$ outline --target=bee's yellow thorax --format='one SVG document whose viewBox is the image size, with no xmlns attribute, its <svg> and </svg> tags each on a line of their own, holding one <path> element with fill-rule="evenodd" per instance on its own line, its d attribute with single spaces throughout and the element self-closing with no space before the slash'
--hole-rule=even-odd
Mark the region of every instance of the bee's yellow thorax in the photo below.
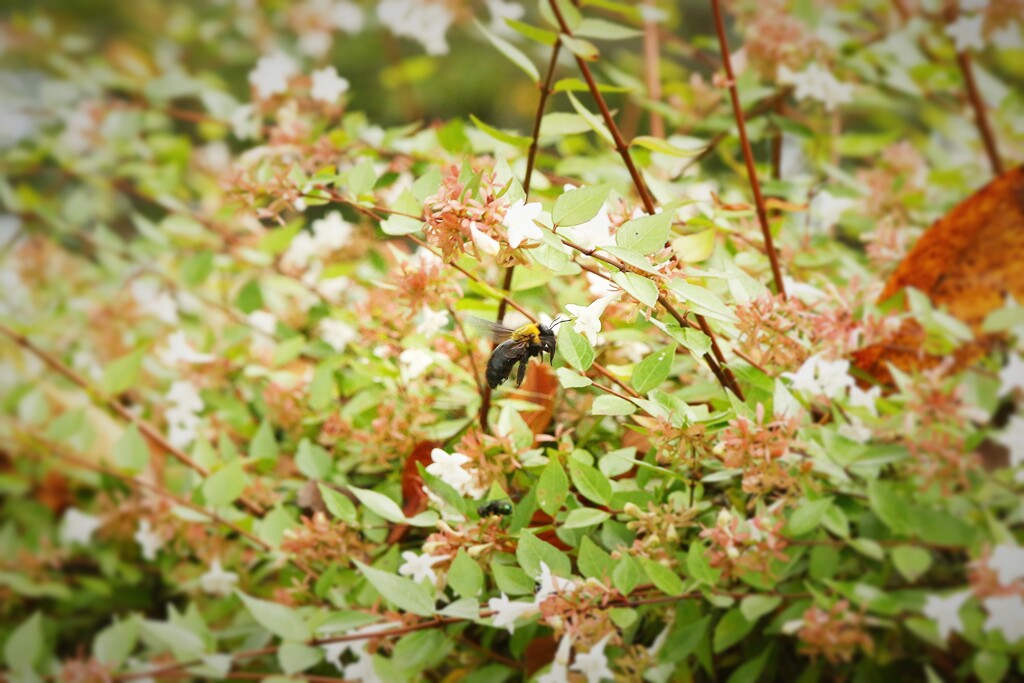
<svg viewBox="0 0 1024 683">
<path fill-rule="evenodd" d="M 513 331 L 511 338 L 516 341 L 529 340 L 537 344 L 540 335 L 540 331 L 537 325 L 533 323 L 529 323 L 520 327 Z"/>
</svg>

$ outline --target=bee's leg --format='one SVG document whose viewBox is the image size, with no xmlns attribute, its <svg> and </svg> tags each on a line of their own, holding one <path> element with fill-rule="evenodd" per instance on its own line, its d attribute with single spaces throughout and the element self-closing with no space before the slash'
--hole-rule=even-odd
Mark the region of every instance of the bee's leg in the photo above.
<svg viewBox="0 0 1024 683">
<path fill-rule="evenodd" d="M 517 387 L 521 385 L 525 377 L 526 372 L 527 364 L 529 360 L 529 355 L 519 362 L 519 367 L 517 377 Z"/>
</svg>

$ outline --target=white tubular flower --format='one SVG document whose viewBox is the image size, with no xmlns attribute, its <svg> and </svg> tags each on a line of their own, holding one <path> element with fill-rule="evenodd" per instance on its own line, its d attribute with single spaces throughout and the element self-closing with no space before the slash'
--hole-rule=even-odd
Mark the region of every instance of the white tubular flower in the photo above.
<svg viewBox="0 0 1024 683">
<path fill-rule="evenodd" d="M 540 228 L 534 221 L 541 212 L 543 206 L 539 203 L 526 204 L 524 200 L 519 200 L 509 207 L 503 220 L 503 225 L 508 229 L 508 242 L 510 247 L 517 248 L 527 239 L 539 240 L 543 236 Z"/>
</svg>

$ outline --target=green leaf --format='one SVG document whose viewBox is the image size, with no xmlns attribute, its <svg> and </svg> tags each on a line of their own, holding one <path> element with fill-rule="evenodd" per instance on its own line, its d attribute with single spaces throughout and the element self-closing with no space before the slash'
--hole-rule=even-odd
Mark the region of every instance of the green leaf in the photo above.
<svg viewBox="0 0 1024 683">
<path fill-rule="evenodd" d="M 491 572 L 498 590 L 512 596 L 534 594 L 535 582 L 528 574 L 518 567 L 504 565 L 491 561 Z"/>
<path fill-rule="evenodd" d="M 637 611 L 631 608 L 625 608 L 617 607 L 609 610 L 609 616 L 612 622 L 622 630 L 628 629 L 635 623 L 639 617 Z"/>
<path fill-rule="evenodd" d="M 653 307 L 658 303 L 659 292 L 657 284 L 650 279 L 642 275 L 635 273 L 623 271 L 617 271 L 612 274 L 613 281 L 621 287 L 634 298 L 641 303 L 647 306 Z"/>
<path fill-rule="evenodd" d="M 892 482 L 886 482 L 875 479 L 868 483 L 868 498 L 871 509 L 894 533 L 901 534 L 908 532 L 909 507 L 905 498 L 901 496 Z"/>
<path fill-rule="evenodd" d="M 476 127 L 489 136 L 501 142 L 518 147 L 523 148 L 529 147 L 532 141 L 530 137 L 505 132 L 487 124 L 474 115 L 470 114 L 470 118 Z"/>
<path fill-rule="evenodd" d="M 283 644 L 278 648 L 277 656 L 281 669 L 285 674 L 290 675 L 309 669 L 323 659 L 324 653 L 323 648 L 306 645 L 302 643 L 288 642 Z"/>
<path fill-rule="evenodd" d="M 582 575 L 587 578 L 594 578 L 599 580 L 610 579 L 612 575 L 615 565 L 610 555 L 597 545 L 589 537 L 584 536 L 580 543 L 577 564 Z"/>
<path fill-rule="evenodd" d="M 288 364 L 300 356 L 304 351 L 306 344 L 306 340 L 304 336 L 300 335 L 295 335 L 282 341 L 275 346 L 272 358 L 272 362 L 275 367 L 279 367 Z"/>
<path fill-rule="evenodd" d="M 998 683 L 1003 680 L 1009 670 L 1010 664 L 1009 658 L 1004 653 L 982 650 L 975 655 L 973 662 L 973 671 L 978 677 L 981 683 Z"/>
<path fill-rule="evenodd" d="M 332 470 L 333 464 L 330 454 L 322 447 L 307 438 L 303 438 L 299 444 L 294 463 L 301 473 L 309 479 L 316 480 L 326 479 Z"/>
<path fill-rule="evenodd" d="M 631 470 L 637 464 L 635 447 L 630 447 L 608 452 L 601 456 L 598 462 L 598 468 L 604 475 L 610 479 L 623 474 Z"/>
<path fill-rule="evenodd" d="M 640 568 L 636 559 L 629 555 L 623 555 L 614 568 L 612 575 L 613 586 L 621 593 L 628 596 L 635 588 L 639 583 L 641 579 L 641 573 Z"/>
<path fill-rule="evenodd" d="M 377 181 L 377 176 L 374 167 L 374 160 L 370 158 L 365 158 L 348 171 L 346 188 L 349 193 L 355 197 L 369 193 L 373 188 Z"/>
<path fill-rule="evenodd" d="M 17 674 L 24 674 L 34 670 L 39 663 L 43 653 L 43 640 L 42 617 L 41 612 L 34 612 L 30 617 L 20 624 L 8 638 L 4 646 L 4 659 L 11 670 Z"/>
<path fill-rule="evenodd" d="M 348 497 L 323 483 L 318 483 L 317 485 L 323 501 L 328 511 L 336 518 L 348 524 L 355 524 L 358 520 L 358 515 L 355 506 Z"/>
<path fill-rule="evenodd" d="M 584 372 L 591 366 L 595 358 L 595 351 L 587 338 L 575 331 L 571 325 L 560 325 L 558 335 L 558 349 L 563 358 L 577 371 Z"/>
<path fill-rule="evenodd" d="M 239 291 L 235 300 L 235 304 L 241 312 L 248 315 L 254 311 L 264 308 L 264 302 L 261 289 L 258 281 L 254 279 L 248 281 Z"/>
<path fill-rule="evenodd" d="M 668 346 L 651 353 L 634 368 L 631 379 L 632 386 L 639 394 L 644 394 L 660 385 L 669 375 L 675 355 L 675 346 Z"/>
<path fill-rule="evenodd" d="M 511 28 L 520 34 L 529 39 L 547 46 L 553 46 L 558 39 L 557 33 L 536 27 L 517 20 L 505 18 L 505 23 Z"/>
<path fill-rule="evenodd" d="M 687 623 L 678 623 L 667 639 L 664 646 L 659 652 L 659 659 L 664 662 L 674 663 L 682 661 L 695 652 L 707 635 L 711 622 L 711 616 L 709 615 Z"/>
<path fill-rule="evenodd" d="M 677 279 L 670 284 L 670 289 L 686 302 L 693 311 L 709 318 L 729 323 L 736 323 L 738 319 L 729 307 L 716 295 L 705 288 Z"/>
<path fill-rule="evenodd" d="M 747 661 L 732 673 L 726 683 L 755 683 L 761 679 L 761 675 L 769 659 L 774 647 L 770 644 L 763 648 L 761 653 L 755 658 Z"/>
<path fill-rule="evenodd" d="M 569 558 L 563 553 L 552 545 L 538 538 L 528 531 L 520 531 L 516 554 L 519 564 L 528 575 L 535 577 L 541 575 L 541 563 L 546 563 L 552 573 L 567 579 L 571 574 L 571 563 Z"/>
<path fill-rule="evenodd" d="M 720 570 L 712 568 L 706 555 L 707 551 L 702 543 L 695 541 L 691 543 L 687 553 L 687 569 L 691 577 L 699 582 L 713 587 L 717 582 L 721 574 Z"/>
<path fill-rule="evenodd" d="M 579 374 L 574 371 L 567 368 L 562 367 L 555 370 L 559 381 L 564 388 L 582 388 L 593 385 L 593 381 L 588 377 Z"/>
<path fill-rule="evenodd" d="M 670 156 L 682 158 L 689 158 L 697 156 L 704 152 L 707 148 L 706 144 L 702 144 L 698 146 L 686 147 L 682 147 L 675 145 L 664 139 L 650 136 L 638 136 L 633 139 L 630 144 L 648 149 L 652 151 Z"/>
<path fill-rule="evenodd" d="M 832 498 L 824 498 L 819 500 L 803 502 L 794 512 L 789 519 L 787 525 L 787 533 L 792 536 L 800 536 L 809 532 L 818 527 L 822 519 L 832 502 Z"/>
<path fill-rule="evenodd" d="M 383 598 L 402 610 L 421 616 L 432 616 L 434 612 L 434 600 L 430 593 L 424 585 L 420 585 L 407 578 L 379 570 L 364 564 L 357 560 L 352 560 L 359 570 Z"/>
<path fill-rule="evenodd" d="M 740 606 L 740 610 L 747 621 L 753 623 L 757 621 L 760 617 L 773 611 L 781 604 L 782 600 L 780 596 L 760 595 L 751 595 L 743 598 Z"/>
<path fill-rule="evenodd" d="M 137 382 L 143 359 L 149 349 L 143 347 L 128 353 L 109 364 L 105 369 L 101 384 L 102 390 L 106 393 L 114 395 L 120 394 L 130 388 Z"/>
<path fill-rule="evenodd" d="M 314 372 L 308 388 L 309 399 L 309 406 L 314 410 L 323 410 L 332 404 L 335 400 L 334 393 L 335 384 L 334 377 L 334 365 L 330 362 L 323 362 L 318 365 Z"/>
<path fill-rule="evenodd" d="M 267 460 L 276 461 L 279 455 L 279 448 L 275 437 L 273 428 L 268 420 L 264 418 L 261 422 L 257 431 L 250 443 L 248 454 L 251 459 L 256 460 Z"/>
<path fill-rule="evenodd" d="M 560 526 L 564 529 L 571 529 L 586 528 L 599 525 L 609 518 L 610 514 L 604 511 L 593 508 L 578 508 L 569 512 L 566 518 Z"/>
<path fill-rule="evenodd" d="M 710 257 L 715 248 L 717 231 L 713 227 L 694 234 L 677 237 L 671 241 L 673 250 L 682 262 L 693 263 L 702 261 Z"/>
<path fill-rule="evenodd" d="M 515 46 L 503 38 L 494 34 L 489 31 L 478 21 L 474 21 L 477 27 L 492 44 L 500 52 L 525 73 L 536 83 L 540 83 L 540 75 L 536 67 L 528 57 Z"/>
<path fill-rule="evenodd" d="M 754 626 L 755 622 L 747 621 L 740 609 L 732 609 L 726 613 L 716 626 L 713 638 L 713 649 L 716 654 L 723 652 L 744 638 Z"/>
<path fill-rule="evenodd" d="M 855 538 L 850 541 L 850 546 L 860 553 L 872 559 L 879 561 L 883 561 L 885 556 L 884 550 L 881 545 L 872 539 L 864 538 Z"/>
<path fill-rule="evenodd" d="M 303 641 L 308 640 L 313 636 L 310 627 L 293 608 L 277 603 L 256 598 L 236 590 L 236 594 L 241 598 L 246 607 L 257 623 L 269 632 L 285 640 L 294 641 Z"/>
<path fill-rule="evenodd" d="M 894 564 L 899 572 L 908 582 L 913 583 L 927 572 L 932 564 L 932 556 L 926 549 L 912 546 L 898 546 L 890 551 Z"/>
<path fill-rule="evenodd" d="M 591 412 L 595 415 L 619 416 L 630 415 L 636 411 L 637 406 L 631 402 L 616 396 L 604 394 L 596 398 L 592 406 Z"/>
<path fill-rule="evenodd" d="M 608 143 L 614 145 L 614 139 L 603 122 L 599 118 L 584 107 L 575 96 L 572 92 L 566 92 L 567 96 L 575 111 L 585 120 L 592 130 Z"/>
<path fill-rule="evenodd" d="M 672 218 L 672 213 L 668 211 L 660 213 L 641 217 L 627 221 L 618 228 L 615 238 L 617 247 L 633 250 L 645 255 L 650 254 L 663 248 L 669 237 Z"/>
<path fill-rule="evenodd" d="M 569 459 L 569 466 L 570 476 L 574 487 L 587 499 L 600 505 L 608 505 L 612 492 L 611 482 L 597 469 L 573 459 Z"/>
<path fill-rule="evenodd" d="M 208 477 L 203 484 L 203 495 L 209 505 L 215 507 L 229 505 L 238 499 L 249 483 L 249 479 L 243 468 L 241 459 L 236 458 L 219 469 Z"/>
<path fill-rule="evenodd" d="M 568 480 L 561 464 L 557 459 L 552 457 L 542 471 L 536 486 L 536 494 L 539 507 L 547 514 L 554 516 L 562 506 L 568 493 Z"/>
<path fill-rule="evenodd" d="M 588 40 L 573 37 L 563 33 L 559 37 L 560 42 L 570 51 L 576 56 L 585 61 L 594 61 L 598 59 L 600 54 L 596 46 Z"/>
<path fill-rule="evenodd" d="M 464 548 L 460 548 L 448 571 L 447 577 L 448 583 L 458 596 L 469 598 L 477 598 L 484 586 L 484 574 L 476 561 L 469 557 Z"/>
<path fill-rule="evenodd" d="M 370 510 L 387 521 L 394 523 L 405 523 L 407 520 L 399 505 L 393 500 L 385 495 L 372 490 L 359 488 L 351 485 L 349 489 L 359 500 L 364 505 Z"/>
<path fill-rule="evenodd" d="M 203 283 L 213 271 L 214 261 L 214 252 L 205 250 L 199 252 L 185 260 L 181 267 L 181 273 L 183 281 L 186 285 L 193 287 L 197 286 Z"/>
<path fill-rule="evenodd" d="M 619 40 L 641 36 L 643 32 L 625 25 L 595 18 L 583 18 L 577 28 L 573 31 L 574 35 L 582 37 L 607 40 Z"/>
<path fill-rule="evenodd" d="M 140 433 L 136 424 L 132 422 L 114 446 L 113 454 L 115 465 L 131 473 L 138 473 L 145 469 L 149 461 L 149 450 L 146 442 Z"/>
<path fill-rule="evenodd" d="M 400 670 L 419 673 L 425 669 L 437 666 L 448 656 L 453 646 L 453 642 L 441 630 L 431 629 L 412 632 L 402 637 L 396 645 L 391 660 Z M 473 607 L 478 613 L 478 607 Z"/>
<path fill-rule="evenodd" d="M 139 630 L 139 625 L 135 618 L 128 618 L 112 624 L 101 631 L 93 641 L 92 650 L 94 658 L 114 671 L 118 670 L 132 652 L 138 642 Z"/>
<path fill-rule="evenodd" d="M 141 632 L 151 640 L 155 641 L 173 654 L 178 661 L 186 661 L 200 658 L 206 649 L 200 636 L 182 626 L 165 622 L 149 620 L 142 620 L 140 624 Z"/>
<path fill-rule="evenodd" d="M 606 200 L 610 190 L 610 185 L 601 185 L 597 186 L 583 187 L 565 192 L 557 198 L 552 210 L 552 221 L 556 227 L 570 227 L 585 223 L 596 216 Z"/>
<path fill-rule="evenodd" d="M 655 561 L 648 558 L 640 558 L 641 565 L 649 578 L 656 588 L 667 595 L 681 595 L 684 591 L 684 584 L 682 578 L 671 569 Z"/>
</svg>

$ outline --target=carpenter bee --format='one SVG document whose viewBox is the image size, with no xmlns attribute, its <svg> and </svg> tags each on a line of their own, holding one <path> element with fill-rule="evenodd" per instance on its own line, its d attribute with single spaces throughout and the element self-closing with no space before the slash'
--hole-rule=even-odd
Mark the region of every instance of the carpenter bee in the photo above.
<svg viewBox="0 0 1024 683">
<path fill-rule="evenodd" d="M 494 349 L 488 361 L 485 375 L 489 386 L 494 389 L 508 379 L 517 363 L 519 364 L 516 380 L 516 386 L 520 385 L 525 377 L 526 367 L 531 357 L 538 356 L 543 363 L 543 353 L 548 353 L 550 363 L 556 350 L 556 339 L 554 329 L 560 324 L 569 320 L 559 317 L 549 324 L 537 323 L 529 323 L 514 329 L 479 319 L 474 319 L 474 323 L 491 332 L 495 341 L 500 342 Z"/>
<path fill-rule="evenodd" d="M 491 516 L 507 516 L 512 514 L 513 510 L 513 504 L 507 500 L 496 500 L 485 503 L 477 509 L 478 514 L 481 518 Z"/>
</svg>

